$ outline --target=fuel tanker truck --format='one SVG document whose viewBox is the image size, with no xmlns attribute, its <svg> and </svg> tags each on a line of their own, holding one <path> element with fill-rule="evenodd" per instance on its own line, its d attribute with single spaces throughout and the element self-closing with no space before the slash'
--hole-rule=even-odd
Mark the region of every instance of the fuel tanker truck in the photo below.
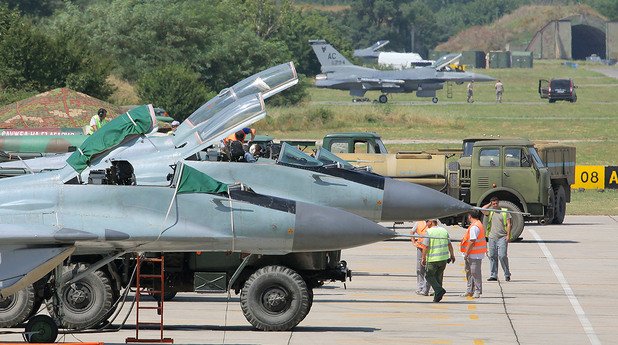
<svg viewBox="0 0 618 345">
<path fill-rule="evenodd" d="M 499 197 L 501 207 L 522 213 L 512 213 L 512 221 L 511 240 L 518 240 L 523 230 L 525 221 L 537 221 L 542 224 L 548 223 L 559 224 L 563 223 L 566 211 L 566 205 L 571 199 L 570 185 L 574 183 L 575 156 L 576 152 L 575 147 L 549 142 L 533 142 L 527 139 L 517 138 L 468 138 L 463 140 L 461 149 L 438 151 L 403 151 L 389 154 L 379 135 L 365 132 L 366 133 L 338 133 L 328 134 L 323 140 L 322 146 L 336 155 L 354 165 L 368 167 L 375 173 L 405 181 L 412 182 L 433 188 L 474 206 L 483 206 L 494 196 Z M 461 218 L 454 217 L 442 220 L 448 224 L 463 222 Z"/>
</svg>

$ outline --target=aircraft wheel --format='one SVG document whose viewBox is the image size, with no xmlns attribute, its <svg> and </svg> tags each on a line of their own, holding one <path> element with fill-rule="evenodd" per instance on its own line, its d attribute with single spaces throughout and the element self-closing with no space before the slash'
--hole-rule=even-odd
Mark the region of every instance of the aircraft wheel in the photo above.
<svg viewBox="0 0 618 345">
<path fill-rule="evenodd" d="M 54 320 L 50 316 L 44 315 L 36 315 L 29 320 L 25 328 L 24 340 L 30 343 L 55 343 L 58 333 L 58 327 Z"/>
<path fill-rule="evenodd" d="M 280 266 L 266 266 L 253 273 L 245 283 L 241 293 L 240 300 L 242 310 L 247 320 L 257 329 L 265 331 L 285 331 L 291 329 L 300 323 L 308 313 L 310 306 L 310 293 L 303 278 L 297 273 L 288 268 Z"/>
<path fill-rule="evenodd" d="M 385 94 L 381 95 L 380 95 L 378 99 L 380 103 L 387 103 L 388 99 L 387 95 L 383 95 Z"/>
<path fill-rule="evenodd" d="M 564 220 L 566 212 L 566 194 L 563 186 L 557 186 L 559 187 L 554 189 L 554 199 L 555 203 L 554 212 L 554 217 L 552 221 L 553 224 L 562 224 Z"/>
<path fill-rule="evenodd" d="M 47 310 L 57 323 L 65 328 L 74 329 L 84 329 L 97 325 L 106 320 L 110 313 L 114 301 L 113 290 L 110 282 L 106 275 L 101 271 L 97 270 L 78 281 L 63 287 L 60 293 L 62 300 L 61 321 L 56 314 L 55 308 L 51 302 L 52 298 L 47 304 Z M 63 278 L 67 279 L 70 275 L 70 272 L 66 272 Z"/>
<path fill-rule="evenodd" d="M 432 100 L 432 102 L 435 103 L 433 104 L 438 103 L 438 98 L 437 97 L 433 97 Z"/>
<path fill-rule="evenodd" d="M 511 213 L 511 237 L 509 241 L 514 242 L 519 240 L 519 236 L 523 233 L 524 223 L 523 215 L 519 213 Z M 522 211 L 518 206 L 511 202 L 507 201 L 499 201 L 499 208 L 506 208 L 511 211 L 522 212 Z"/>
<path fill-rule="evenodd" d="M 12 327 L 25 321 L 31 314 L 35 308 L 36 300 L 34 289 L 32 285 L 29 285 L 26 289 L 21 290 L 10 296 L 0 299 L 0 327 Z"/>
</svg>

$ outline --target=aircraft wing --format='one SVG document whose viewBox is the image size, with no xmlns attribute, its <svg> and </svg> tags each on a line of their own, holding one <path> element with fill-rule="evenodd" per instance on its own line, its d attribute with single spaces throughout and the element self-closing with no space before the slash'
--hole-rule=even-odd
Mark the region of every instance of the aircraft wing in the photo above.
<svg viewBox="0 0 618 345">
<path fill-rule="evenodd" d="M 18 245 L 2 244 L 0 247 L 0 298 L 9 296 L 37 281 L 51 271 L 73 253 L 75 246 L 58 245 L 39 247 L 31 247 L 23 245 Z M 2 240 L 3 244 L 5 238 L 12 238 L 6 234 L 6 231 L 2 231 Z"/>
<path fill-rule="evenodd" d="M 402 86 L 405 82 L 404 80 L 396 79 L 387 79 L 365 78 L 358 78 L 357 81 L 361 84 L 363 88 L 368 90 L 386 88 L 398 88 Z"/>
</svg>

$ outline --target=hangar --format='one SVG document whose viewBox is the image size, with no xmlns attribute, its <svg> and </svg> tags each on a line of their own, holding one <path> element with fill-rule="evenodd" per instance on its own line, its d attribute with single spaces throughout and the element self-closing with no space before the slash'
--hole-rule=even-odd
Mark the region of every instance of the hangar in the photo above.
<svg viewBox="0 0 618 345">
<path fill-rule="evenodd" d="M 535 58 L 548 59 L 571 59 L 582 60 L 594 53 L 602 59 L 618 59 L 618 22 L 607 21 L 597 16 L 591 15 L 580 14 L 571 16 L 558 20 L 551 21 L 538 31 L 528 45 L 525 51 L 532 51 Z"/>
</svg>

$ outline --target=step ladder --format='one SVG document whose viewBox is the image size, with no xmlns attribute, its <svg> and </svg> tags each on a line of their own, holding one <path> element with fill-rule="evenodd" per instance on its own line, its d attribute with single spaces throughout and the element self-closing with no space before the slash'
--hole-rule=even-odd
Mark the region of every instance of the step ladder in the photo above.
<svg viewBox="0 0 618 345">
<path fill-rule="evenodd" d="M 135 296 L 136 298 L 136 320 L 135 329 L 136 333 L 135 337 L 126 338 L 126 343 L 134 343 L 138 342 L 145 343 L 173 343 L 173 339 L 169 338 L 164 338 L 163 334 L 164 322 L 163 316 L 164 294 L 165 281 L 164 276 L 164 256 L 157 258 L 147 258 L 140 255 L 137 257 L 136 288 Z M 158 326 L 160 333 L 159 338 L 140 338 L 139 333 L 142 326 Z M 155 310 L 159 316 L 159 322 L 140 322 L 140 313 L 146 310 Z M 142 263 L 152 263 L 152 274 L 142 274 Z M 143 296 L 158 297 L 157 306 L 147 305 L 153 302 L 147 300 L 141 301 Z M 155 284 L 156 280 L 159 280 L 160 284 Z M 155 268 L 159 265 L 159 270 Z M 151 289 L 149 286 L 156 287 Z"/>
<path fill-rule="evenodd" d="M 448 81 L 450 82 L 445 83 L 447 84 L 447 98 L 450 99 L 453 97 L 453 86 L 452 82 Z"/>
</svg>

